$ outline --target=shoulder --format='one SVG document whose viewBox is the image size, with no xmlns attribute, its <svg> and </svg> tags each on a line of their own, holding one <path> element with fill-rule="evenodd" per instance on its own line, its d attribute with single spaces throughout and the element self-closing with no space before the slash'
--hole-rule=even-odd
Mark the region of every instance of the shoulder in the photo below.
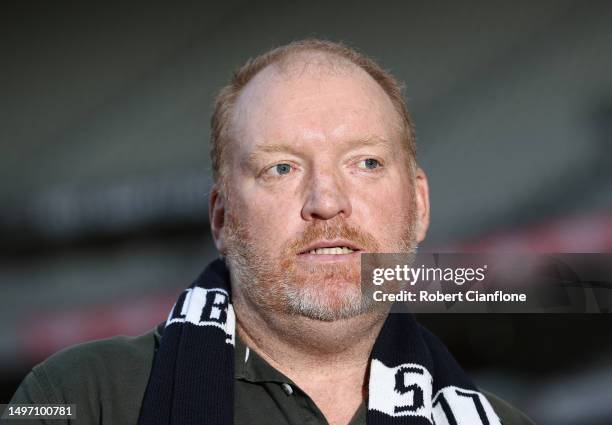
<svg viewBox="0 0 612 425">
<path fill-rule="evenodd" d="M 120 336 L 85 343 L 73 346 L 56 353 L 34 368 L 34 370 L 44 369 L 48 373 L 57 373 L 64 377 L 66 372 L 80 370 L 107 372 L 113 374 L 125 369 L 142 366 L 148 359 L 152 361 L 156 342 L 154 330 L 143 335 L 134 337 Z"/>
<path fill-rule="evenodd" d="M 497 414 L 501 421 L 502 425 L 535 425 L 535 423 L 519 410 L 505 401 L 493 394 L 489 392 L 479 389 L 479 390 L 487 399 Z"/>
<path fill-rule="evenodd" d="M 65 349 L 53 355 L 43 362 L 34 367 L 18 389 L 11 403 L 45 403 L 78 404 L 79 418 L 87 418 L 93 423 L 97 423 L 104 410 L 113 406 L 113 411 L 122 415 L 134 415 L 134 406 L 140 406 L 148 381 L 159 336 L 155 329 L 145 334 L 135 337 L 120 336 L 81 344 Z"/>
<path fill-rule="evenodd" d="M 100 391 L 113 386 L 129 384 L 128 379 L 146 375 L 147 379 L 151 368 L 155 349 L 155 340 L 154 331 L 137 337 L 119 336 L 107 339 L 89 342 L 68 348 L 57 353 L 35 367 L 32 372 L 39 378 L 50 381 L 49 383 L 66 391 L 80 391 L 85 387 L 93 390 Z"/>
<path fill-rule="evenodd" d="M 479 390 L 487 399 L 500 419 L 502 425 L 534 425 L 534 422 L 519 410 L 515 407 L 491 393 L 480 389 Z M 438 345 L 441 349 L 437 351 L 437 355 L 444 357 L 440 363 L 457 362 L 439 338 L 422 325 L 420 327 L 423 337 L 429 343 Z"/>
</svg>

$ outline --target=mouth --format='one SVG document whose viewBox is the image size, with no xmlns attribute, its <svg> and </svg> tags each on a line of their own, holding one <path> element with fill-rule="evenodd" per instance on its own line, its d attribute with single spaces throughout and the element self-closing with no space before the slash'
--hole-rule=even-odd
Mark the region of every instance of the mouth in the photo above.
<svg viewBox="0 0 612 425">
<path fill-rule="evenodd" d="M 309 245 L 298 254 L 298 257 L 311 260 L 336 260 L 347 259 L 360 255 L 358 254 L 364 250 L 362 248 L 349 241 L 341 240 L 336 240 L 332 241 L 318 241 Z"/>
</svg>

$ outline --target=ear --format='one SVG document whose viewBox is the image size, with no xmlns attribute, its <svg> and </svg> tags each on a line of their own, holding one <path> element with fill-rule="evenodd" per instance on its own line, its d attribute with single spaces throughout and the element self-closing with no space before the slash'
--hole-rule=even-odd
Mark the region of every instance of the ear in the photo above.
<svg viewBox="0 0 612 425">
<path fill-rule="evenodd" d="M 209 197 L 209 218 L 213 239 L 216 246 L 221 255 L 225 255 L 226 248 L 225 237 L 225 200 L 223 194 L 221 193 L 219 184 L 215 183 L 212 188 Z"/>
<path fill-rule="evenodd" d="M 415 191 L 417 215 L 416 226 L 416 235 L 418 243 L 421 243 L 425 238 L 429 225 L 430 215 L 429 192 L 427 178 L 424 171 L 419 167 L 416 172 L 415 185 Z"/>
</svg>

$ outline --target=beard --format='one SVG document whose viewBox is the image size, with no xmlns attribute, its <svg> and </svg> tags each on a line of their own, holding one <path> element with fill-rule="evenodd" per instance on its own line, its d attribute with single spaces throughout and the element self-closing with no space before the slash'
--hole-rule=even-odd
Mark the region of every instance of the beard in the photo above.
<svg viewBox="0 0 612 425">
<path fill-rule="evenodd" d="M 322 239 L 330 240 L 341 239 L 351 241 L 364 251 L 372 253 L 381 252 L 381 245 L 370 233 L 350 225 L 339 216 L 330 220 L 314 220 L 295 240 L 285 243 L 277 255 L 273 255 L 264 248 L 265 235 L 259 233 L 257 238 L 250 229 L 238 220 L 237 216 L 228 211 L 226 217 L 227 252 L 226 256 L 232 277 L 232 281 L 246 298 L 257 307 L 272 312 L 296 315 L 322 321 L 332 321 L 354 317 L 374 311 L 379 303 L 362 293 L 360 261 L 346 261 L 341 263 L 309 264 L 298 261 L 297 257 L 309 244 Z M 408 217 L 404 215 L 398 228 L 394 234 L 399 236 L 393 241 L 388 241 L 385 252 L 412 253 L 416 252 L 416 214 L 414 204 Z"/>
</svg>

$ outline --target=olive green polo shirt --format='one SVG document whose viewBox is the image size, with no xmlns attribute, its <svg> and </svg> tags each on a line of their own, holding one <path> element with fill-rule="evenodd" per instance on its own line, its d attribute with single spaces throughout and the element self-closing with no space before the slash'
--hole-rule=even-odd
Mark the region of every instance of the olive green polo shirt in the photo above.
<svg viewBox="0 0 612 425">
<path fill-rule="evenodd" d="M 319 425 L 327 424 L 325 417 L 309 396 L 304 393 L 293 381 L 271 366 L 255 352 L 247 348 L 240 339 L 236 337 L 235 364 L 235 424 L 253 424 L 253 418 L 266 418 L 265 424 L 290 424 Z M 366 412 L 365 405 L 363 402 L 352 419 L 349 425 L 366 425 Z"/>
<path fill-rule="evenodd" d="M 77 421 L 9 421 L 16 424 L 33 424 L 136 425 L 153 363 L 155 350 L 161 339 L 163 324 L 146 334 L 136 337 L 117 337 L 83 344 L 61 351 L 35 367 L 26 377 L 11 400 L 11 404 L 77 404 Z M 236 337 L 235 364 L 235 391 L 234 408 L 235 424 L 242 425 L 323 425 L 327 423 L 322 413 L 308 396 L 288 378 L 270 365 L 252 350 L 248 349 L 240 339 Z M 533 423 L 517 410 L 492 395 L 485 394 L 504 425 L 529 425 Z M 365 403 L 361 404 L 349 425 L 365 425 L 366 412 Z"/>
</svg>

